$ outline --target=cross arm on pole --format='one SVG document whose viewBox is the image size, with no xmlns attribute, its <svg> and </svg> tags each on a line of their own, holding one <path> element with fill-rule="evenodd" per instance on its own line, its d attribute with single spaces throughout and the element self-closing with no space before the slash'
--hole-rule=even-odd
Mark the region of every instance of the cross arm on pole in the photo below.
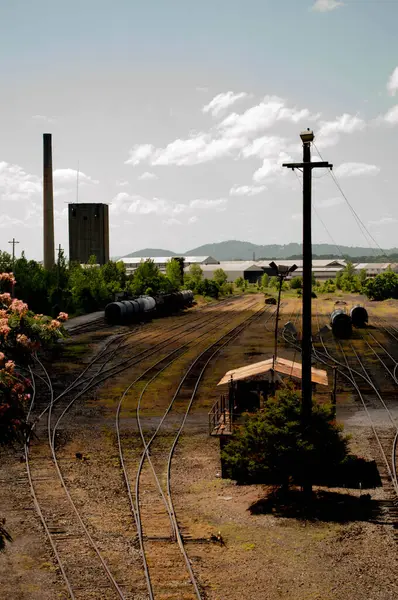
<svg viewBox="0 0 398 600">
<path fill-rule="evenodd" d="M 282 164 L 283 167 L 292 168 L 290 169 L 301 168 L 327 168 L 332 169 L 333 165 L 327 162 L 321 161 L 323 162 L 314 162 L 292 163 L 286 163 Z"/>
</svg>

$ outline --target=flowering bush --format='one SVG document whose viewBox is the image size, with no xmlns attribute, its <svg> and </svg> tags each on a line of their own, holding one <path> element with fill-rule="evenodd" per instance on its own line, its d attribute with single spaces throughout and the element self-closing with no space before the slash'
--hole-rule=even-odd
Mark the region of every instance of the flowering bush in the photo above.
<svg viewBox="0 0 398 600">
<path fill-rule="evenodd" d="M 57 319 L 42 315 L 35 314 L 28 309 L 28 305 L 20 300 L 13 298 L 11 293 L 15 284 L 15 279 L 12 273 L 0 273 L 0 444 L 4 444 L 23 435 L 25 425 L 24 418 L 25 408 L 30 399 L 30 392 L 31 382 L 22 375 L 22 368 L 27 366 L 32 362 L 34 353 L 42 347 L 50 347 L 65 334 L 62 324 L 69 316 L 65 313 L 60 313 Z"/>
</svg>

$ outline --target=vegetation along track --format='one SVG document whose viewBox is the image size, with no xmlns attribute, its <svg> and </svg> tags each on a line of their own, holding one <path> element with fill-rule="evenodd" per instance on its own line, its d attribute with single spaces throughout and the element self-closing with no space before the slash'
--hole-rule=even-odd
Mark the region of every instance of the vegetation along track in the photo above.
<svg viewBox="0 0 398 600">
<path fill-rule="evenodd" d="M 189 343 L 181 345 L 150 367 L 127 387 L 120 400 L 117 413 L 116 422 L 120 460 L 126 485 L 133 517 L 136 524 L 143 562 L 148 592 L 151 600 L 156 597 L 199 599 L 203 597 L 184 546 L 184 537 L 181 532 L 174 508 L 171 485 L 171 467 L 173 455 L 195 397 L 197 390 L 206 368 L 219 351 L 239 334 L 251 322 L 262 314 L 266 308 L 262 308 L 250 315 L 200 352 L 183 374 L 175 392 L 165 410 L 163 415 L 149 439 L 145 437 L 143 419 L 145 415 L 144 401 L 147 397 L 151 406 L 151 384 L 180 357 L 189 348 Z M 120 430 L 120 413 L 125 399 L 138 381 L 145 382 L 138 399 L 136 410 L 139 433 L 144 447 L 138 465 L 135 460 L 126 460 L 124 447 Z M 251 312 L 256 303 L 252 303 L 245 308 Z"/>
<path fill-rule="evenodd" d="M 114 337 L 67 388 L 55 397 L 51 380 L 42 363 L 37 361 L 43 372 L 42 376 L 32 374 L 34 389 L 28 418 L 32 425 L 32 429 L 37 429 L 40 422 L 39 418 L 32 422 L 32 414 L 37 398 L 35 381 L 39 378 L 47 382 L 48 394 L 47 406 L 40 412 L 39 417 L 43 417 L 47 412 L 47 426 L 48 448 L 35 444 L 33 465 L 29 438 L 25 446 L 25 454 L 28 478 L 34 503 L 60 568 L 70 597 L 75 598 L 133 598 L 121 583 L 118 583 L 112 574 L 97 541 L 91 535 L 84 518 L 84 509 L 78 507 L 73 500 L 56 455 L 58 425 L 78 398 L 95 386 L 132 365 L 150 356 L 190 331 L 197 332 L 206 324 L 213 326 L 218 317 L 210 318 L 206 311 L 205 317 L 193 318 L 188 325 L 177 325 L 166 331 L 166 338 L 151 348 L 138 353 L 109 367 L 124 342 L 132 334 L 128 332 Z M 59 415 L 54 414 L 55 403 L 59 403 Z M 70 393 L 78 391 L 69 401 Z M 245 300 L 239 307 L 248 306 Z M 159 333 L 159 337 L 164 337 L 164 330 Z M 226 302 L 223 306 L 231 304 Z"/>
</svg>

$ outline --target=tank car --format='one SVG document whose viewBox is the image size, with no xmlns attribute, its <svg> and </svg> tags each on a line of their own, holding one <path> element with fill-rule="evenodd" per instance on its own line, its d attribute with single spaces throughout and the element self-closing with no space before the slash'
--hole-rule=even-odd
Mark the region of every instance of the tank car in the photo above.
<svg viewBox="0 0 398 600">
<path fill-rule="evenodd" d="M 141 321 L 156 312 L 160 316 L 164 316 L 170 314 L 193 304 L 193 293 L 189 289 L 182 292 L 162 295 L 156 297 L 148 296 L 141 296 L 131 300 L 126 300 L 109 303 L 105 308 L 105 320 L 110 324 L 127 324 L 138 321 Z"/>
<path fill-rule="evenodd" d="M 368 322 L 368 313 L 366 309 L 362 306 L 360 305 L 356 305 L 351 308 L 350 315 L 352 320 L 352 324 L 356 327 L 364 327 Z"/>
<path fill-rule="evenodd" d="M 352 333 L 352 321 L 350 316 L 341 309 L 335 309 L 331 315 L 331 326 L 333 334 L 338 338 L 343 339 L 347 339 L 351 337 Z"/>
</svg>

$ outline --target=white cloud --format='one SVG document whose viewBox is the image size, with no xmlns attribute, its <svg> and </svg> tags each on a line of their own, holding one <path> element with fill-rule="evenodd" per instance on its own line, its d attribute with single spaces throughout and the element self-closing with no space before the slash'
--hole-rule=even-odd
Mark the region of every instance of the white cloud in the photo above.
<svg viewBox="0 0 398 600">
<path fill-rule="evenodd" d="M 314 4 L 311 9 L 311 10 L 319 12 L 328 12 L 338 8 L 344 5 L 344 3 L 340 1 L 336 0 L 316 0 Z"/>
<path fill-rule="evenodd" d="M 18 226 L 24 226 L 25 224 L 24 222 L 18 219 L 10 217 L 9 215 L 3 214 L 4 215 L 0 215 L 0 228 L 6 228 Z"/>
<path fill-rule="evenodd" d="M 40 194 L 42 190 L 42 184 L 40 178 L 34 175 L 26 173 L 23 168 L 18 165 L 11 164 L 3 161 L 4 162 L 0 162 L 0 199 L 11 201 L 28 200 L 34 196 Z"/>
<path fill-rule="evenodd" d="M 316 118 L 316 116 L 312 116 L 308 109 L 303 109 L 289 108 L 285 106 L 285 101 L 279 97 L 273 96 L 266 96 L 262 102 L 248 109 L 243 114 L 232 113 L 221 122 L 218 126 L 225 136 L 236 138 L 244 136 L 249 136 L 265 129 L 272 127 L 277 121 L 284 120 L 296 123 L 304 119 L 308 120 Z"/>
<path fill-rule="evenodd" d="M 153 152 L 154 148 L 152 144 L 136 144 L 129 152 L 129 158 L 123 163 L 135 166 L 139 164 L 144 160 L 149 158 Z"/>
<path fill-rule="evenodd" d="M 257 183 L 263 182 L 266 179 L 272 177 L 277 174 L 280 176 L 286 175 L 287 169 L 282 167 L 282 164 L 288 162 L 292 161 L 292 159 L 289 155 L 284 152 L 280 152 L 276 157 L 272 158 L 265 158 L 261 167 L 254 172 L 253 176 L 253 180 Z"/>
<path fill-rule="evenodd" d="M 206 105 L 202 109 L 202 113 L 211 113 L 213 117 L 215 117 L 224 112 L 227 108 L 231 106 L 239 100 L 244 98 L 248 96 L 247 92 L 236 93 L 229 91 L 224 93 L 221 93 L 216 96 Z"/>
<path fill-rule="evenodd" d="M 336 206 L 343 203 L 344 201 L 343 197 L 341 196 L 337 196 L 335 197 L 328 198 L 315 202 L 316 209 L 317 208 L 328 208 Z"/>
<path fill-rule="evenodd" d="M 374 226 L 387 225 L 394 224 L 398 222 L 398 219 L 395 218 L 390 216 L 384 216 L 377 220 L 371 221 L 368 222 L 368 225 L 373 227 Z"/>
<path fill-rule="evenodd" d="M 264 137 L 257 138 L 247 145 L 244 146 L 240 154 L 245 158 L 254 157 L 258 157 L 262 159 L 274 155 L 279 152 L 284 148 L 285 148 L 287 143 L 286 139 L 278 136 L 262 136 Z"/>
<path fill-rule="evenodd" d="M 393 125 L 398 124 L 398 105 L 396 105 L 393 107 L 384 115 L 383 120 L 388 123 Z"/>
<path fill-rule="evenodd" d="M 229 200 L 222 198 L 213 200 L 203 199 L 198 199 L 192 200 L 189 204 L 190 208 L 196 208 L 208 210 L 209 209 L 214 209 L 217 211 L 222 211 L 226 210 L 226 205 Z"/>
<path fill-rule="evenodd" d="M 355 132 L 364 130 L 366 126 L 365 121 L 356 116 L 345 113 L 344 114 L 332 121 L 327 121 L 321 122 L 319 129 L 315 136 L 315 144 L 321 147 L 328 147 L 337 144 L 340 138 L 340 134 L 350 134 Z"/>
<path fill-rule="evenodd" d="M 42 115 L 36 115 L 32 116 L 32 119 L 39 122 L 52 124 L 56 122 L 56 119 L 53 117 L 49 117 Z"/>
<path fill-rule="evenodd" d="M 68 186 L 72 185 L 76 185 L 77 181 L 77 174 L 79 178 L 79 184 L 98 184 L 99 181 L 93 179 L 89 176 L 82 172 L 74 169 L 66 168 L 68 169 L 58 169 L 54 170 L 53 175 L 53 180 L 54 184 L 66 185 Z"/>
<path fill-rule="evenodd" d="M 189 218 L 188 223 L 193 224 L 197 222 L 198 221 L 198 217 L 195 215 L 193 215 L 193 216 Z"/>
<path fill-rule="evenodd" d="M 210 90 L 209 89 L 208 87 L 201 87 L 199 86 L 195 88 L 196 90 L 197 91 L 202 93 L 206 93 Z"/>
<path fill-rule="evenodd" d="M 284 142 L 283 138 L 275 136 L 266 138 L 259 138 L 250 143 L 249 139 L 260 131 L 270 127 L 281 121 L 285 121 L 296 124 L 303 119 L 310 120 L 317 120 L 320 115 L 311 115 L 308 109 L 299 109 L 288 107 L 283 99 L 272 96 L 266 96 L 263 101 L 240 114 L 232 113 L 216 126 L 212 128 L 207 132 L 194 132 L 186 139 L 176 139 L 163 148 L 156 148 L 151 144 L 134 145 L 126 164 L 137 165 L 144 161 L 155 166 L 176 165 L 195 165 L 221 158 L 238 156 L 240 151 L 243 157 L 256 156 L 263 158 L 280 149 L 280 144 Z M 227 93 L 217 96 L 219 104 L 226 99 L 231 100 Z"/>
<path fill-rule="evenodd" d="M 124 187 L 129 185 L 129 182 L 126 180 L 118 180 L 116 183 L 117 186 L 120 187 Z"/>
<path fill-rule="evenodd" d="M 143 173 L 137 178 L 140 180 L 151 180 L 156 179 L 158 178 L 156 174 L 155 173 L 149 172 L 148 171 Z"/>
<path fill-rule="evenodd" d="M 242 186 L 233 186 L 230 190 L 230 192 L 229 192 L 231 196 L 253 196 L 261 193 L 267 189 L 266 186 L 260 186 L 244 185 Z"/>
<path fill-rule="evenodd" d="M 388 81 L 387 85 L 387 89 L 389 93 L 391 96 L 395 96 L 396 93 L 398 89 L 398 66 L 397 66 L 392 73 Z"/>
<path fill-rule="evenodd" d="M 356 163 L 344 163 L 338 166 L 335 170 L 335 175 L 338 177 L 347 177 L 367 175 L 379 175 L 380 169 L 378 166 L 364 163 Z"/>
<path fill-rule="evenodd" d="M 228 200 L 223 198 L 219 199 L 196 199 L 191 201 L 187 204 L 175 203 L 165 199 L 157 198 L 148 199 L 136 194 L 129 194 L 125 192 L 119 192 L 112 200 L 110 204 L 110 210 L 114 215 L 125 214 L 131 214 L 146 215 L 150 214 L 161 215 L 167 215 L 171 218 L 175 218 L 175 216 L 183 213 L 190 212 L 192 209 L 211 210 L 221 211 L 225 210 Z"/>
</svg>

